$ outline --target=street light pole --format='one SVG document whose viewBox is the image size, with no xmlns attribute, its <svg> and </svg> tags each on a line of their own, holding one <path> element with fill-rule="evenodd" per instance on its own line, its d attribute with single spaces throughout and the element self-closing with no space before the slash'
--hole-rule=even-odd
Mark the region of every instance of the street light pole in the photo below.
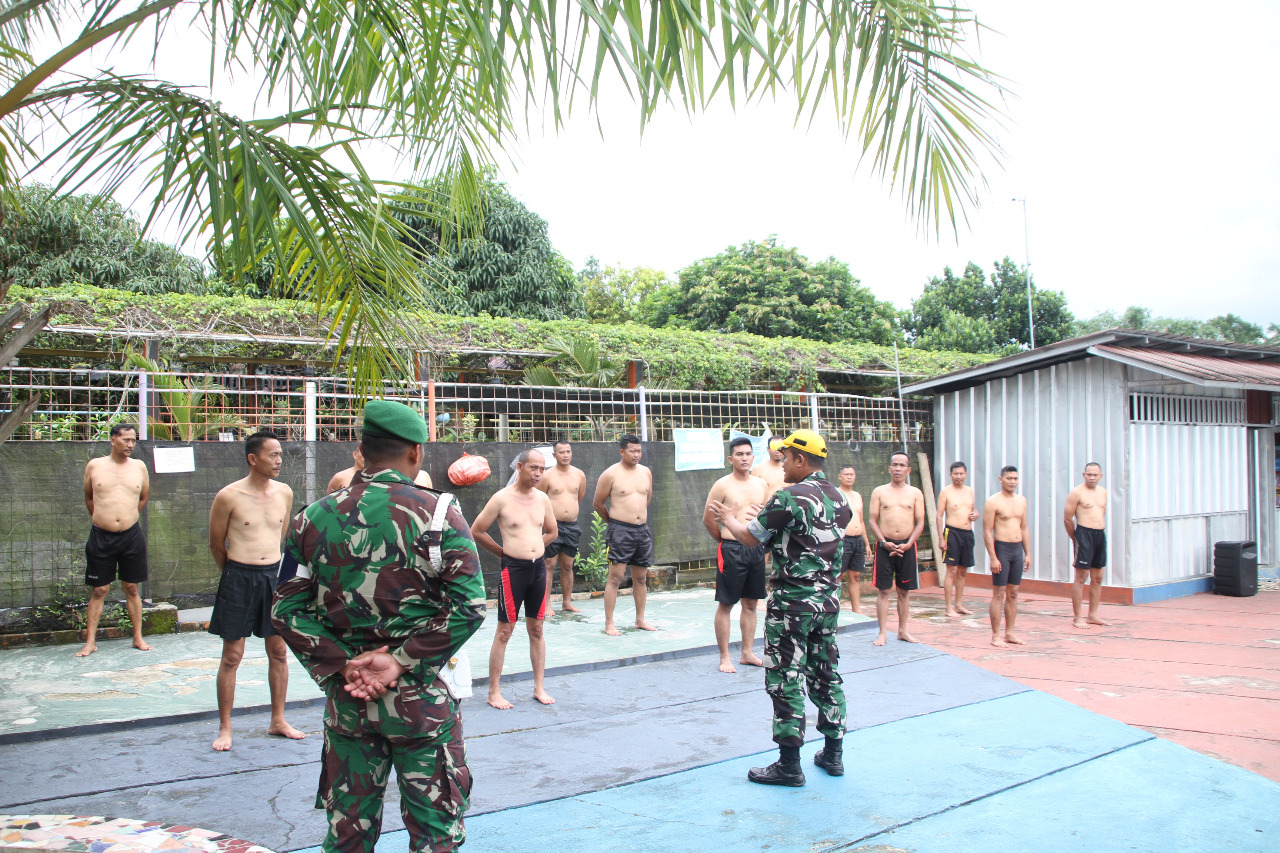
<svg viewBox="0 0 1280 853">
<path fill-rule="evenodd" d="M 1027 204 L 1026 197 L 1011 199 L 1017 202 L 1021 202 L 1024 221 L 1024 254 L 1025 264 L 1024 269 L 1026 280 L 1028 304 L 1028 315 L 1030 336 L 1030 348 L 1035 350 L 1034 313 L 1032 283 L 1031 279 L 1029 255 L 1029 234 L 1027 214 Z"/>
</svg>

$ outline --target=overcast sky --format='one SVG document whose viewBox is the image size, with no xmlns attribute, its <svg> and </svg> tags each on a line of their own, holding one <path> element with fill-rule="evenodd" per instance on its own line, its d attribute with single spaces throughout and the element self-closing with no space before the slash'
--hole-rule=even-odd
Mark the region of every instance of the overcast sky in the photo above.
<svg viewBox="0 0 1280 853">
<path fill-rule="evenodd" d="M 1247 0 L 1220 12 L 1191 2 L 1119 3 L 1089 0 L 1060 4 L 1007 0 L 972 0 L 980 20 L 996 31 L 983 37 L 981 59 L 1010 80 L 1009 127 L 1000 137 L 1008 155 L 1003 169 L 991 171 L 983 205 L 959 237 L 925 238 L 905 216 L 905 203 L 863 167 L 832 121 L 794 130 L 791 103 L 719 110 L 692 118 L 668 110 L 639 139 L 634 107 L 617 100 L 603 107 L 604 139 L 585 113 L 558 134 L 531 139 L 517 151 L 520 170 L 504 175 L 516 195 L 549 222 L 553 242 L 577 266 L 594 254 L 602 263 L 652 266 L 670 272 L 731 245 L 775 234 L 813 259 L 835 256 L 880 297 L 904 307 L 948 264 L 958 271 L 971 259 L 987 269 L 1005 255 L 1024 263 L 1023 209 L 1011 199 L 1026 197 L 1031 268 L 1037 285 L 1064 291 L 1077 317 L 1139 303 L 1164 314 L 1202 318 L 1233 311 L 1257 323 L 1280 322 L 1280 114 L 1273 88 L 1280 77 L 1280 2 Z"/>
<path fill-rule="evenodd" d="M 640 139 L 636 108 L 621 96 L 601 105 L 602 138 L 593 115 L 580 111 L 560 133 L 535 134 L 510 151 L 519 166 L 502 171 L 514 193 L 549 222 L 553 243 L 579 268 L 593 254 L 605 264 L 654 267 L 673 274 L 692 261 L 771 234 L 816 260 L 834 255 L 879 296 L 903 307 L 947 264 L 959 272 L 970 259 L 988 269 L 1007 254 L 1021 265 L 1028 255 L 1037 285 L 1064 291 L 1077 317 L 1139 303 L 1167 315 L 1204 318 L 1231 311 L 1262 324 L 1280 321 L 1280 113 L 1274 91 L 1280 70 L 1280 2 L 1243 0 L 1221 10 L 1180 0 L 1130 4 L 1088 0 L 1059 4 L 1006 0 L 972 0 L 977 16 L 993 31 L 984 34 L 980 59 L 1009 80 L 1008 128 L 999 135 L 1007 155 L 1003 168 L 991 168 L 982 204 L 959 234 L 932 238 L 905 217 L 906 203 L 864 167 L 827 114 L 809 128 L 793 127 L 793 102 L 718 108 L 691 118 L 672 108 L 662 112 Z M 203 82 L 190 57 L 205 49 L 198 33 L 175 25 L 165 35 L 156 74 L 188 85 Z M 254 86 L 220 83 L 214 96 L 247 115 Z M 148 57 L 130 46 L 128 56 L 110 56 L 118 71 L 145 71 Z M 389 157 L 370 156 L 369 167 L 377 176 L 410 179 Z M 1022 207 L 1013 198 L 1026 198 L 1028 245 L 1024 244 Z M 104 63 L 95 55 L 81 65 L 84 71 Z"/>
</svg>

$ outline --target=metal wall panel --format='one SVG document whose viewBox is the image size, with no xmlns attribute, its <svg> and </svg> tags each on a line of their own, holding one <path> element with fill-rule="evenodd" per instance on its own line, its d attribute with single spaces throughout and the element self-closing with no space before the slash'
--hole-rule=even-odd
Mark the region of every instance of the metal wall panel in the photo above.
<svg viewBox="0 0 1280 853">
<path fill-rule="evenodd" d="M 935 490 L 947 484 L 950 463 L 957 460 L 967 463 L 980 508 L 987 497 L 999 491 L 998 470 L 1008 463 L 1020 468 L 1020 493 L 1028 498 L 1032 554 L 1030 578 L 1061 581 L 1072 580 L 1070 544 L 1062 522 L 1062 508 L 1068 491 L 1080 482 L 1084 465 L 1091 460 L 1102 465 L 1110 497 L 1107 522 L 1111 557 L 1104 582 L 1111 585 L 1127 585 L 1124 472 L 1127 443 L 1124 439 L 1127 399 L 1123 366 L 1095 358 L 1030 372 L 935 397 Z M 986 551 L 979 545 L 978 569 L 986 571 Z"/>
<path fill-rule="evenodd" d="M 1201 576 L 1212 572 L 1213 542 L 1245 538 L 1247 516 L 1244 512 L 1207 515 L 1199 515 L 1136 521 L 1131 525 L 1130 558 L 1132 586 L 1140 586 Z"/>
<path fill-rule="evenodd" d="M 1133 462 L 1131 477 L 1131 517 L 1134 522 L 1150 519 L 1248 511 L 1248 476 L 1247 429 L 1243 426 L 1134 423 L 1130 425 L 1131 458 Z"/>
</svg>

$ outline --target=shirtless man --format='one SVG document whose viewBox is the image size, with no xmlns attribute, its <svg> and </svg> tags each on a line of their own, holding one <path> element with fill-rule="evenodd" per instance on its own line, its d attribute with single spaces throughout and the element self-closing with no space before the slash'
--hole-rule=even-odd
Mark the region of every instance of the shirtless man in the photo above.
<svg viewBox="0 0 1280 853">
<path fill-rule="evenodd" d="M 110 429 L 110 455 L 90 460 L 86 466 L 83 481 L 84 499 L 91 517 L 92 527 L 85 549 L 86 567 L 85 583 L 92 588 L 87 608 L 87 632 L 85 645 L 74 656 L 85 657 L 97 651 L 96 631 L 111 583 L 119 577 L 126 599 L 126 606 L 133 628 L 133 646 L 144 652 L 152 649 L 142 636 L 142 604 L 137 585 L 147 579 L 146 541 L 138 520 L 149 499 L 149 474 L 144 462 L 130 458 L 138 439 L 136 429 L 132 424 L 116 423 Z"/>
<path fill-rule="evenodd" d="M 1013 466 L 1005 466 L 1000 473 L 1001 492 L 992 495 L 986 502 L 983 512 L 984 540 L 989 557 L 992 576 L 992 597 L 989 614 L 993 634 L 992 646 L 1004 647 L 1008 644 L 1020 645 L 1024 642 L 1013 633 L 1017 612 L 1018 591 L 1024 571 L 1030 568 L 1030 538 L 1027 525 L 1027 500 L 1016 492 L 1019 481 L 1018 469 Z M 1001 614 L 1004 618 L 1003 636 L 1001 630 Z"/>
<path fill-rule="evenodd" d="M 251 634 L 264 638 L 268 661 L 268 679 L 271 701 L 271 719 L 267 734 L 293 739 L 305 738 L 305 734 L 288 724 L 284 715 L 288 677 L 288 649 L 271 623 L 271 611 L 281 556 L 281 544 L 290 523 L 293 495 L 289 486 L 277 481 L 283 460 L 282 446 L 274 433 L 262 429 L 248 437 L 245 446 L 249 475 L 219 490 L 212 504 L 209 521 L 209 547 L 222 574 L 208 631 L 224 640 L 216 684 L 220 728 L 211 748 L 216 751 L 230 751 L 233 741 L 231 719 L 238 667 L 243 657 L 245 640 Z"/>
<path fill-rule="evenodd" d="M 765 480 L 767 489 L 766 502 L 770 499 L 777 490 L 785 485 L 782 466 L 783 455 L 782 448 L 783 439 L 779 437 L 770 438 L 768 446 L 769 460 L 755 466 L 750 473 Z"/>
<path fill-rule="evenodd" d="M 327 495 L 349 486 L 356 473 L 365 467 L 365 461 L 358 446 L 352 453 L 354 465 L 333 475 L 327 487 Z M 425 470 L 420 470 L 414 480 L 415 484 L 428 488 L 433 488 L 432 480 Z"/>
<path fill-rule="evenodd" d="M 903 450 L 891 454 L 889 467 L 890 483 L 875 488 L 871 497 L 869 523 L 877 542 L 873 564 L 873 576 L 877 591 L 877 614 L 879 632 L 874 645 L 885 646 L 890 589 L 897 588 L 898 639 L 907 642 L 917 642 L 906 630 L 910 614 L 910 592 L 918 588 L 917 542 L 924 530 L 925 516 L 923 492 L 908 483 L 909 457 Z"/>
<path fill-rule="evenodd" d="M 734 605 L 741 601 L 740 617 L 741 649 L 739 662 L 745 665 L 762 666 L 763 662 L 754 652 L 754 637 L 757 621 L 757 603 L 765 597 L 765 558 L 763 545 L 747 546 L 737 541 L 732 532 L 718 523 L 712 504 L 718 502 L 728 507 L 733 516 L 744 524 L 755 518 L 767 501 L 765 497 L 768 486 L 764 480 L 751 474 L 754 453 L 750 438 L 742 436 L 731 440 L 729 459 L 733 472 L 716 481 L 709 492 L 703 518 L 704 527 L 717 545 L 716 603 L 717 609 L 714 619 L 715 634 L 720 653 L 719 671 L 727 673 L 737 672 L 729 655 L 729 638 L 731 631 L 731 612 Z"/>
<path fill-rule="evenodd" d="M 1101 601 L 1103 575 L 1106 564 L 1106 540 L 1105 525 L 1108 491 L 1099 485 L 1103 473 L 1099 463 L 1091 462 L 1085 466 L 1082 484 L 1070 491 L 1065 505 L 1064 518 L 1067 534 L 1075 543 L 1074 580 L 1072 589 L 1073 627 L 1085 628 L 1089 625 L 1105 626 L 1109 624 L 1098 617 Z M 1087 619 L 1082 616 L 1085 577 L 1089 580 L 1089 605 Z"/>
<path fill-rule="evenodd" d="M 606 539 L 610 560 L 609 573 L 604 592 L 605 620 L 605 635 L 621 636 L 613 621 L 619 586 L 629 566 L 633 584 L 632 590 L 636 611 L 635 627 L 650 632 L 658 629 L 643 619 L 647 597 L 647 573 L 653 559 L 653 545 L 652 532 L 648 524 L 648 508 L 652 498 L 653 480 L 651 470 L 640 463 L 644 449 L 639 438 L 629 433 L 619 438 L 620 461 L 606 469 L 599 477 L 593 499 L 593 508 L 608 524 Z"/>
<path fill-rule="evenodd" d="M 852 512 L 852 518 L 844 533 L 841 571 L 846 594 L 849 600 L 852 612 L 861 614 L 861 594 L 860 590 L 861 576 L 864 570 L 867 545 L 866 533 L 864 525 L 863 502 L 862 495 L 853 488 L 856 482 L 856 470 L 853 465 L 843 465 L 838 474 L 839 489 L 846 499 Z"/>
<path fill-rule="evenodd" d="M 560 577 L 563 612 L 581 612 L 572 603 L 574 580 L 573 570 L 580 543 L 580 529 L 578 523 L 580 502 L 586 493 L 586 475 L 582 470 L 572 465 L 572 445 L 566 439 L 558 439 L 553 446 L 556 465 L 545 472 L 537 488 L 547 494 L 551 501 L 558 527 L 558 536 L 547 548 L 545 556 L 558 562 Z M 547 590 L 549 596 L 553 585 L 554 562 L 547 561 Z"/>
<path fill-rule="evenodd" d="M 972 488 L 965 485 L 967 470 L 964 462 L 956 461 L 950 465 L 951 484 L 944 488 L 939 495 L 937 505 L 938 532 L 936 541 L 943 543 L 945 569 L 944 590 L 945 616 L 973 615 L 962 605 L 967 572 L 975 563 L 975 541 L 971 524 L 979 517 L 976 508 L 976 499 Z"/>
<path fill-rule="evenodd" d="M 541 451 L 526 449 L 516 457 L 516 481 L 495 493 L 472 524 L 471 532 L 478 545 L 501 557 L 500 591 L 498 597 L 498 627 L 490 650 L 488 704 L 501 711 L 514 706 L 500 694 L 500 681 L 507 647 L 522 604 L 524 608 L 534 680 L 534 699 L 547 706 L 556 702 L 544 689 L 546 652 L 544 632 L 544 622 L 548 606 L 548 576 L 543 558 L 547 545 L 557 538 L 557 522 L 550 498 L 537 488 L 545 470 L 545 458 Z M 487 531 L 496 519 L 503 543 L 498 544 Z"/>
</svg>

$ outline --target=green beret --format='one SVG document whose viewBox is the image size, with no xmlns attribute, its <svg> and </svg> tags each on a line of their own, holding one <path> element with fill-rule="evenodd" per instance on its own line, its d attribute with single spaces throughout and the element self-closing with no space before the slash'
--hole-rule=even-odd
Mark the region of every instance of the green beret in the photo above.
<svg viewBox="0 0 1280 853">
<path fill-rule="evenodd" d="M 413 408 L 403 403 L 385 400 L 372 400 L 367 403 L 364 409 L 364 418 L 361 435 L 373 437 L 391 437 L 418 444 L 427 443 L 429 436 L 427 426 L 421 414 Z"/>
</svg>

